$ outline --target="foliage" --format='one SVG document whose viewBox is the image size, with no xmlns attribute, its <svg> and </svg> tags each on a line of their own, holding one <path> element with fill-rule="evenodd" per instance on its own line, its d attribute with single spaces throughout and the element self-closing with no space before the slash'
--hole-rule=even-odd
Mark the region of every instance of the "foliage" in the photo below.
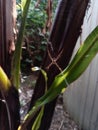
<svg viewBox="0 0 98 130">
<path fill-rule="evenodd" d="M 68 67 L 63 70 L 60 74 L 55 77 L 55 79 L 52 84 L 50 88 L 46 93 L 46 94 L 36 101 L 35 105 L 32 109 L 26 116 L 23 123 L 19 128 L 19 130 L 23 130 L 26 126 L 30 120 L 41 107 L 40 113 L 42 111 L 43 113 L 42 109 L 45 104 L 50 102 L 51 101 L 55 98 L 58 97 L 56 96 L 62 92 L 62 89 L 66 88 L 69 84 L 76 80 L 85 70 L 88 66 L 91 61 L 97 53 L 98 51 L 98 25 L 94 30 L 87 38 L 83 44 L 81 46 L 77 52 L 75 56 L 71 62 L 68 66 Z M 37 119 L 37 123 L 39 123 L 40 121 L 41 117 L 40 119 L 39 117 L 39 122 L 38 121 Z"/>
<path fill-rule="evenodd" d="M 47 38 L 49 33 L 48 31 L 45 33 L 43 33 L 44 27 L 45 27 L 45 23 L 47 19 L 46 6 L 47 8 L 47 0 L 41 0 L 39 4 L 37 6 L 37 1 L 35 0 L 31 0 L 30 7 L 28 11 L 28 14 L 25 27 L 24 44 L 23 52 L 22 57 L 22 67 L 28 66 L 29 65 L 33 65 L 33 66 L 35 65 L 40 66 L 41 62 L 43 58 L 46 47 L 47 42 Z M 22 7 L 23 2 L 19 0 L 17 0 L 17 13 L 18 11 L 17 23 L 18 27 L 20 26 L 20 22 L 22 17 L 23 7 Z M 53 2 L 53 14 L 54 14 L 57 3 L 57 0 Z"/>
<path fill-rule="evenodd" d="M 98 51 L 98 25 L 94 30 L 88 37 L 81 46 L 77 52 L 73 59 L 67 67 L 61 73 L 56 76 L 52 84 L 49 89 L 48 91 L 46 87 L 46 90 L 45 95 L 36 101 L 35 105 L 29 112 L 24 119 L 24 122 L 19 126 L 18 130 L 24 130 L 28 124 L 29 122 L 36 113 L 37 112 L 39 111 L 39 113 L 36 119 L 35 120 L 34 124 L 32 124 L 32 129 L 35 130 L 39 128 L 43 114 L 44 110 L 44 106 L 47 102 L 48 103 L 58 96 L 62 91 L 64 89 L 70 84 L 78 78 L 85 70 L 88 66 L 91 61 L 97 53 Z M 27 13 L 29 8 L 30 2 L 30 0 L 25 0 L 22 7 L 23 12 L 22 13 L 21 18 L 22 16 L 22 21 L 20 27 L 20 29 L 17 40 L 16 49 L 14 55 L 13 61 L 12 76 L 14 79 L 12 83 L 18 90 L 19 82 L 20 63 L 21 51 L 22 43 L 24 32 L 26 17 L 28 20 Z M 2 90 L 6 90 L 10 88 L 11 84 L 11 83 L 1 68 L 0 69 L 0 74 L 2 78 L 3 76 L 3 81 L 1 77 L 0 80 L 0 89 Z M 41 70 L 42 73 L 45 79 L 46 85 L 47 87 L 47 75 L 44 70 L 37 68 L 35 69 Z"/>
</svg>

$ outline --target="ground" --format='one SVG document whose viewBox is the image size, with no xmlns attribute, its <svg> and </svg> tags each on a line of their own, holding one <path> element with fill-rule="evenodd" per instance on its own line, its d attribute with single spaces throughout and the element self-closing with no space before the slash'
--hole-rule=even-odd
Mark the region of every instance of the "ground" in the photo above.
<svg viewBox="0 0 98 130">
<path fill-rule="evenodd" d="M 79 130 L 77 125 L 76 124 L 71 118 L 67 112 L 65 112 L 63 108 L 62 95 L 60 95 L 57 102 L 55 109 L 55 110 L 52 121 L 51 125 L 49 130 Z M 36 81 L 36 76 L 34 75 L 30 75 L 28 76 L 24 75 L 23 77 L 22 75 L 21 82 L 20 97 L 21 109 L 20 111 L 21 115 L 21 119 L 22 121 L 27 111 L 30 100 L 32 96 L 33 90 L 34 85 Z"/>
</svg>

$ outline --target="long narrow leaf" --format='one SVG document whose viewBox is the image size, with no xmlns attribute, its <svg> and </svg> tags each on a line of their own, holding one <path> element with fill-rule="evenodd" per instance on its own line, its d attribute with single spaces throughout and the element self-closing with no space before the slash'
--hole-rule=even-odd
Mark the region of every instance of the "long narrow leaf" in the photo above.
<svg viewBox="0 0 98 130">
<path fill-rule="evenodd" d="M 98 25 L 95 29 L 89 36 L 85 41 L 84 43 L 80 48 L 76 54 L 74 58 L 71 63 L 65 71 L 64 73 L 66 74 L 66 73 L 68 74 L 66 78 L 67 82 L 70 83 L 77 79 L 85 70 L 94 57 L 98 52 Z"/>
<path fill-rule="evenodd" d="M 26 21 L 27 15 L 31 0 L 26 0 L 23 10 L 23 15 L 21 24 L 18 36 L 16 46 L 15 52 L 13 57 L 12 66 L 12 81 L 14 86 L 18 89 L 20 82 L 20 78 L 19 80 L 20 76 L 19 77 L 20 73 L 20 61 L 22 49 L 22 44 L 24 31 L 25 27 L 25 23 Z"/>
<path fill-rule="evenodd" d="M 57 95 L 61 93 L 62 89 L 67 87 L 68 85 L 69 84 L 73 82 L 75 80 L 83 73 L 90 63 L 91 61 L 97 53 L 98 51 L 98 28 L 97 26 L 94 30 L 88 37 L 78 51 L 72 61 L 66 69 L 58 75 L 56 77 L 49 90 L 47 91 L 45 95 L 40 98 L 35 104 L 35 105 L 28 114 L 28 115 L 25 119 L 24 124 L 25 126 L 25 122 L 32 116 L 32 112 L 34 112 L 38 109 L 43 105 L 45 105 L 45 104 L 50 102 L 51 101 L 55 98 L 57 97 Z M 22 126 L 21 129 L 22 130 Z"/>
<path fill-rule="evenodd" d="M 63 88 L 67 87 L 68 85 L 69 84 L 76 80 L 85 70 L 88 66 L 96 54 L 97 54 L 98 50 L 98 25 L 94 30 L 88 37 L 85 41 L 84 44 L 82 44 L 80 48 L 76 54 L 72 61 L 66 69 L 57 76 L 56 77 L 52 85 L 48 91 L 43 97 L 39 99 L 39 102 L 43 104 L 46 103 L 50 102 L 52 100 L 61 92 Z"/>
<path fill-rule="evenodd" d="M 38 130 L 40 126 L 42 117 L 43 115 L 44 110 L 44 106 L 43 106 L 40 111 L 35 121 L 34 122 L 33 127 L 32 125 L 32 130 Z"/>
<path fill-rule="evenodd" d="M 23 12 L 27 1 L 28 0 L 21 0 L 21 6 Z"/>
</svg>

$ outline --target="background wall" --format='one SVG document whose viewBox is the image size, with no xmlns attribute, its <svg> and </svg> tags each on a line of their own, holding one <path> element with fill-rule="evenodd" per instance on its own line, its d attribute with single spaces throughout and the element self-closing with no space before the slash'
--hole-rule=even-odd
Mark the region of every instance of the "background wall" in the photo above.
<svg viewBox="0 0 98 130">
<path fill-rule="evenodd" d="M 64 94 L 64 105 L 65 109 L 69 112 L 72 117 L 73 118 L 77 121 L 81 130 L 98 130 L 98 55 L 97 55 L 89 66 L 88 68 L 80 78 L 68 87 Z M 91 31 L 98 25 L 98 0 L 91 0 L 91 1 L 89 4 L 85 17 L 84 22 L 82 28 L 82 33 L 78 40 L 76 47 L 75 47 L 73 55 L 74 55 L 76 51 L 79 47 L 80 45 Z"/>
</svg>

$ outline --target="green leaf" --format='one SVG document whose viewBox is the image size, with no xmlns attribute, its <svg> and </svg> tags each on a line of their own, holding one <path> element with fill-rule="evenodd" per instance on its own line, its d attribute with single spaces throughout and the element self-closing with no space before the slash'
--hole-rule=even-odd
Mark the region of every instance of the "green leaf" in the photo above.
<svg viewBox="0 0 98 130">
<path fill-rule="evenodd" d="M 28 114 L 23 124 L 25 125 L 27 120 L 31 119 L 32 115 L 34 115 L 35 112 L 41 107 L 47 103 L 48 103 L 58 96 L 58 94 L 60 94 L 61 93 L 63 88 L 65 88 L 71 83 L 75 80 L 83 73 L 90 63 L 91 61 L 97 53 L 98 51 L 98 25 L 94 30 L 88 37 L 85 41 L 84 44 L 82 44 L 80 48 L 77 52 L 71 63 L 69 64 L 67 68 L 65 68 L 63 72 L 62 72 L 58 75 L 55 77 L 55 79 L 49 89 L 45 94 L 45 95 L 41 97 L 41 98 L 36 101 L 35 105 Z"/>
<path fill-rule="evenodd" d="M 23 15 L 20 28 L 19 31 L 18 38 L 17 39 L 15 52 L 13 57 L 12 66 L 12 72 L 11 73 L 12 75 L 11 79 L 12 77 L 12 82 L 14 86 L 18 89 L 20 84 L 20 63 L 22 48 L 22 44 L 24 32 L 25 26 L 27 15 L 31 0 L 28 0 L 24 1 Z"/>
<path fill-rule="evenodd" d="M 33 127 L 32 125 L 32 130 L 38 130 L 40 126 L 42 117 L 43 115 L 44 110 L 44 106 L 43 106 L 40 111 L 35 121 L 34 122 Z"/>
<path fill-rule="evenodd" d="M 63 88 L 67 87 L 67 86 L 78 78 L 79 78 L 82 73 L 83 73 L 90 63 L 94 57 L 98 52 L 98 25 L 94 30 L 88 37 L 85 41 L 84 44 L 82 44 L 72 61 L 65 70 L 58 75 L 56 77 L 50 88 L 44 96 L 38 100 L 37 104 L 43 105 L 51 101 L 59 94 L 60 94 Z"/>
<path fill-rule="evenodd" d="M 83 45 L 82 45 L 78 51 L 70 64 L 64 72 L 64 74 L 67 74 L 66 79 L 69 84 L 73 82 L 75 80 L 83 73 L 90 63 L 95 56 L 98 52 L 98 25 L 94 30 L 88 37 L 85 41 Z"/>
<path fill-rule="evenodd" d="M 21 0 L 21 5 L 23 11 L 26 5 L 27 0 Z"/>
</svg>

